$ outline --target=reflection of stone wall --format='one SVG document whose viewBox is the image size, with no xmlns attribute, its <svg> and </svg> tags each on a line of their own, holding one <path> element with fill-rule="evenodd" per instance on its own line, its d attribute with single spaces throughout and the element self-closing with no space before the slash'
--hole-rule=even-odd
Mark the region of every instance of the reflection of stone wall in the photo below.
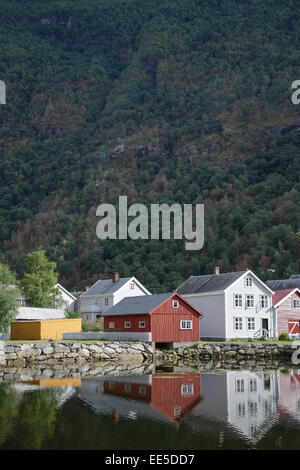
<svg viewBox="0 0 300 470">
<path fill-rule="evenodd" d="M 62 364 L 57 364 L 53 366 L 49 366 L 45 364 L 38 364 L 33 367 L 19 368 L 19 369 L 11 367 L 0 370 L 0 381 L 15 382 L 25 382 L 29 387 L 30 381 L 39 382 L 47 381 L 47 386 L 51 386 L 51 380 L 66 378 L 82 378 L 87 376 L 91 377 L 116 376 L 132 376 L 143 375 L 152 373 L 152 365 L 139 363 L 123 364 L 105 362 L 107 363 L 98 364 L 85 362 L 80 364 L 72 364 L 68 365 Z M 69 385 L 73 385 L 71 381 Z"/>
<path fill-rule="evenodd" d="M 140 362 L 153 358 L 153 351 L 150 345 L 143 343 L 132 343 L 128 342 L 108 343 L 56 343 L 40 343 L 30 344 L 26 343 L 14 344 L 10 344 L 0 343 L 0 365 L 10 367 L 24 367 L 31 364 L 46 364 L 50 365 L 62 363 L 66 365 L 85 362 L 113 361 L 124 362 Z"/>
</svg>

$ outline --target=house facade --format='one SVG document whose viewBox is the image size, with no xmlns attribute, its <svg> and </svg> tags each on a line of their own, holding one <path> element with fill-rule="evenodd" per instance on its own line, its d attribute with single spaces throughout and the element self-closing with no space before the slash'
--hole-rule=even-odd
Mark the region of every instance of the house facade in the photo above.
<svg viewBox="0 0 300 470">
<path fill-rule="evenodd" d="M 275 336 L 275 326 L 272 305 L 273 291 L 265 284 L 249 269 L 244 271 L 220 274 L 217 268 L 215 274 L 199 276 L 191 276 L 182 285 L 178 287 L 177 292 L 204 314 L 201 323 L 201 339 L 214 340 L 228 340 L 240 338 L 244 339 L 265 336 Z"/>
<path fill-rule="evenodd" d="M 137 340 L 140 334 L 148 333 L 148 341 L 154 343 L 186 343 L 195 342 L 200 340 L 200 320 L 202 313 L 177 293 L 167 293 L 141 297 L 130 297 L 125 298 L 109 310 L 103 314 L 104 318 L 104 329 L 108 332 L 121 332 L 125 334 L 131 333 Z"/>
<path fill-rule="evenodd" d="M 273 310 L 277 332 L 277 336 L 283 333 L 288 333 L 292 339 L 300 335 L 300 289 L 297 288 L 293 289 L 284 289 L 275 291 L 273 298 Z"/>
<path fill-rule="evenodd" d="M 126 297 L 141 296 L 147 296 L 152 294 L 134 277 L 119 278 L 118 273 L 113 273 L 112 278 L 110 279 L 99 280 L 79 297 L 77 300 L 78 304 L 78 309 L 81 313 L 83 321 L 94 321 L 100 319 L 104 313 Z"/>
</svg>

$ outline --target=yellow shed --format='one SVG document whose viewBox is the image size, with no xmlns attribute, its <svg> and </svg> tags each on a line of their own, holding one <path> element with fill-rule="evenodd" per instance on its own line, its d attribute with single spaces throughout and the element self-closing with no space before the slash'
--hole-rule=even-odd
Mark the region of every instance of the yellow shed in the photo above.
<svg viewBox="0 0 300 470">
<path fill-rule="evenodd" d="M 11 340 L 37 340 L 58 339 L 62 339 L 62 333 L 69 332 L 81 332 L 82 324 L 82 320 L 83 319 L 79 318 L 74 319 L 58 319 L 34 321 L 21 321 L 11 322 Z"/>
</svg>

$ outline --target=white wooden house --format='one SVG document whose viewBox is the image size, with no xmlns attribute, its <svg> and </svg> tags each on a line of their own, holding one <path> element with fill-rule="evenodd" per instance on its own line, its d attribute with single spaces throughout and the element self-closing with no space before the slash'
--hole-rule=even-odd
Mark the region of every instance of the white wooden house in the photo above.
<svg viewBox="0 0 300 470">
<path fill-rule="evenodd" d="M 94 321 L 101 318 L 102 314 L 126 297 L 134 296 L 151 295 L 151 293 L 134 277 L 119 278 L 118 273 L 113 273 L 112 278 L 108 279 L 99 280 L 79 297 L 78 301 L 78 310 L 81 312 L 83 321 Z"/>
<path fill-rule="evenodd" d="M 201 323 L 201 339 L 216 340 L 228 340 L 240 338 L 244 339 L 265 336 L 275 336 L 275 328 L 272 304 L 273 291 L 250 270 L 220 274 L 217 267 L 214 275 L 190 276 L 182 285 L 178 287 L 177 292 L 187 299 L 194 306 L 204 314 Z"/>
</svg>

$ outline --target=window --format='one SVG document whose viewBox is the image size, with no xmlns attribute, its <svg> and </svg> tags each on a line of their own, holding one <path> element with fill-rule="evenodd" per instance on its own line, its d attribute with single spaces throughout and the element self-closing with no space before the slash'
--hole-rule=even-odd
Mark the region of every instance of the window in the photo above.
<svg viewBox="0 0 300 470">
<path fill-rule="evenodd" d="M 181 408 L 180 406 L 176 406 L 175 408 L 174 406 L 174 410 L 173 413 L 174 417 L 180 417 L 181 412 Z"/>
<path fill-rule="evenodd" d="M 254 295 L 246 295 L 246 307 L 249 308 L 253 308 L 254 306 Z"/>
<path fill-rule="evenodd" d="M 253 331 L 251 330 L 255 330 L 255 318 L 253 317 L 249 318 L 247 318 L 247 329 Z"/>
<path fill-rule="evenodd" d="M 293 309 L 300 309 L 300 299 L 293 299 Z"/>
<path fill-rule="evenodd" d="M 181 387 L 181 395 L 193 395 L 194 393 L 194 391 L 193 384 L 182 384 Z"/>
<path fill-rule="evenodd" d="M 181 320 L 180 323 L 180 329 L 187 329 L 191 330 L 192 328 L 192 321 L 190 320 Z"/>
<path fill-rule="evenodd" d="M 129 392 L 131 391 L 131 384 L 124 384 L 124 391 Z"/>
<path fill-rule="evenodd" d="M 115 322 L 109 322 L 109 326 L 108 324 L 109 328 L 115 328 Z"/>
<path fill-rule="evenodd" d="M 100 314 L 96 314 L 96 319 L 102 318 L 101 317 L 101 315 Z"/>
<path fill-rule="evenodd" d="M 251 277 L 246 277 L 245 280 L 245 286 L 247 287 L 251 287 L 253 285 L 253 281 Z"/>
<path fill-rule="evenodd" d="M 267 308 L 268 306 L 268 296 L 266 295 L 262 295 L 260 296 L 261 302 L 261 307 L 263 308 Z"/>
<path fill-rule="evenodd" d="M 136 283 L 132 282 L 130 284 L 130 289 L 133 290 L 135 289 L 135 284 Z"/>
<path fill-rule="evenodd" d="M 109 389 L 115 389 L 115 382 L 109 382 Z"/>
<path fill-rule="evenodd" d="M 251 378 L 249 381 L 249 391 L 252 392 L 257 392 L 257 380 L 255 378 Z"/>
<path fill-rule="evenodd" d="M 147 394 L 146 393 L 146 387 L 144 386 L 139 386 L 139 393 L 143 395 Z"/>
<path fill-rule="evenodd" d="M 243 328 L 243 319 L 241 317 L 238 317 L 234 318 L 234 329 L 237 330 L 242 330 Z"/>
<path fill-rule="evenodd" d="M 106 296 L 105 301 L 105 306 L 108 306 L 108 300 L 109 300 Z"/>
<path fill-rule="evenodd" d="M 145 321 L 139 321 L 139 328 L 145 328 Z"/>
<path fill-rule="evenodd" d="M 237 393 L 241 393 L 244 392 L 244 379 L 236 379 L 236 391 Z"/>
<path fill-rule="evenodd" d="M 242 306 L 242 295 L 240 294 L 234 294 L 234 307 L 237 308 L 241 308 Z"/>
<path fill-rule="evenodd" d="M 245 417 L 246 415 L 246 408 L 245 403 L 238 403 L 237 406 L 237 415 L 240 417 Z"/>
<path fill-rule="evenodd" d="M 179 301 L 177 300 L 173 300 L 172 303 L 173 308 L 178 308 L 179 306 Z"/>
<path fill-rule="evenodd" d="M 131 328 L 131 322 L 124 322 L 124 327 L 127 328 Z"/>
</svg>

